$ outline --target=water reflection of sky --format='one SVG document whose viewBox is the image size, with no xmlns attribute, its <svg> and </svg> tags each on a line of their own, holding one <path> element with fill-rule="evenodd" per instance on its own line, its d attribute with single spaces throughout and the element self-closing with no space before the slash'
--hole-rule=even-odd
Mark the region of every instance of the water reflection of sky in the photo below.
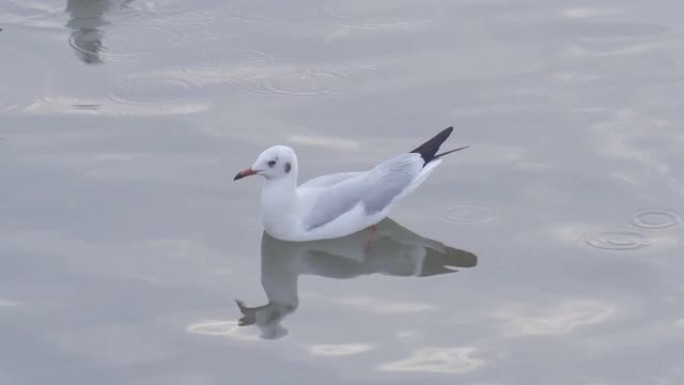
<svg viewBox="0 0 684 385">
<path fill-rule="evenodd" d="M 0 5 L 0 37 L 5 55 L 0 63 L 0 320 L 0 383 L 216 384 L 289 382 L 506 383 L 676 384 L 684 379 L 679 357 L 684 336 L 683 285 L 680 277 L 684 188 L 680 99 L 682 95 L 681 5 L 609 0 L 590 4 L 547 2 L 338 1 L 332 0 L 209 2 L 113 0 L 52 2 L 36 0 L 9 0 Z M 428 135 L 453 123 L 458 141 L 472 148 L 445 161 L 427 183 L 392 214 L 395 220 L 419 238 L 477 253 L 478 267 L 425 277 L 418 258 L 351 258 L 328 252 L 315 257 L 265 258 L 259 250 L 263 232 L 257 220 L 259 184 L 231 185 L 231 175 L 265 146 L 279 142 L 297 147 L 303 180 L 324 173 L 363 168 L 414 145 Z M 246 325 L 235 298 L 254 311 L 254 324 Z"/>
</svg>

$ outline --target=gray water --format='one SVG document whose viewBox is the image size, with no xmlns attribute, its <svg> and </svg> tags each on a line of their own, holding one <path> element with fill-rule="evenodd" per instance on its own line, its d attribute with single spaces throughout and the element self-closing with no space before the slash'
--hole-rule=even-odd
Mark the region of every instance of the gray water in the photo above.
<svg viewBox="0 0 684 385">
<path fill-rule="evenodd" d="M 272 0 L 128 0 L 4 0 L 0 12 L 0 384 L 262 384 L 311 383 L 668 385 L 684 383 L 684 290 L 682 249 L 684 204 L 684 67 L 683 2 L 669 1 L 605 0 L 600 1 Z M 293 244 L 264 237 L 258 218 L 260 181 L 256 177 L 232 183 L 234 173 L 249 165 L 265 146 L 287 143 L 298 151 L 302 181 L 329 172 L 362 170 L 387 157 L 407 151 L 449 125 L 456 126 L 447 146 L 472 146 L 449 156 L 424 185 L 405 201 L 376 230 L 333 241 Z"/>
</svg>

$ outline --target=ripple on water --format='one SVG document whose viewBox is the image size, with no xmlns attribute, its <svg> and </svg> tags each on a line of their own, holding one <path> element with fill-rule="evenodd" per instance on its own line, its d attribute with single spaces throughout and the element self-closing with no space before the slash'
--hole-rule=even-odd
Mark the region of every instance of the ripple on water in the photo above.
<svg viewBox="0 0 684 385">
<path fill-rule="evenodd" d="M 61 18 L 64 12 L 64 5 L 59 2 L 49 2 L 38 0 L 5 0 L 3 3 L 4 8 L 0 16 L 0 21 L 3 25 L 12 24 L 35 28 L 51 28 L 59 29 L 63 28 L 62 20 Z"/>
<path fill-rule="evenodd" d="M 303 96 L 330 95 L 348 95 L 364 93 L 372 90 L 376 90 L 396 78 L 395 74 L 389 71 L 371 67 L 359 67 L 355 68 L 325 69 L 297 69 L 278 73 L 261 79 L 257 82 L 245 82 L 240 86 L 244 91 L 259 94 L 273 94 Z"/>
<path fill-rule="evenodd" d="M 177 45 L 182 36 L 178 28 L 161 25 L 137 25 L 115 24 L 111 28 L 97 32 L 92 29 L 80 29 L 73 32 L 69 40 L 69 46 L 85 55 L 115 59 L 127 59 L 148 56 L 154 53 L 170 49 Z"/>
<path fill-rule="evenodd" d="M 632 250 L 647 247 L 652 245 L 652 239 L 646 235 L 636 231 L 626 230 L 597 230 L 593 231 L 588 231 L 581 234 L 581 240 L 588 245 L 596 248 L 612 250 Z"/>
<path fill-rule="evenodd" d="M 196 86 L 194 84 L 181 79 L 169 78 L 133 78 L 119 82 L 110 94 L 109 98 L 120 103 L 132 105 L 159 105 L 179 103 L 190 99 Z"/>
<path fill-rule="evenodd" d="M 200 53 L 194 61 L 181 65 L 181 68 L 184 72 L 197 77 L 229 81 L 247 81 L 251 79 L 264 77 L 264 73 L 268 73 L 268 68 L 272 66 L 273 58 L 264 52 L 246 49 L 222 49 L 220 50 L 211 50 Z"/>
<path fill-rule="evenodd" d="M 294 0 L 284 1 L 258 0 L 239 0 L 235 1 L 231 1 L 229 13 L 236 19 L 249 22 L 289 22 L 305 20 L 318 16 L 321 12 L 317 6 L 318 0 Z"/>
<path fill-rule="evenodd" d="M 459 205 L 447 208 L 442 216 L 442 219 L 448 222 L 457 223 L 483 223 L 489 221 L 495 217 L 496 213 L 492 208 L 476 205 Z"/>
<path fill-rule="evenodd" d="M 351 27 L 369 29 L 411 29 L 423 26 L 432 22 L 439 15 L 438 8 L 440 0 L 377 0 L 373 1 L 357 0 L 321 0 L 321 11 L 345 25 Z"/>
<path fill-rule="evenodd" d="M 281 74 L 265 80 L 261 82 L 261 87 L 255 90 L 258 92 L 265 93 L 295 95 L 317 95 L 334 94 L 340 83 L 343 83 L 348 78 L 342 73 L 324 70 L 309 70 L 307 71 Z"/>
<path fill-rule="evenodd" d="M 647 229 L 659 230 L 674 227 L 681 224 L 681 217 L 677 214 L 671 211 L 660 209 L 645 209 L 633 213 L 629 222 L 636 227 Z"/>
<path fill-rule="evenodd" d="M 235 23 L 228 22 L 231 17 L 230 11 L 226 9 L 234 1 L 203 1 L 200 6 L 195 2 L 184 0 L 164 0 L 162 5 L 151 2 L 137 2 L 136 16 L 140 18 L 140 14 L 147 15 L 146 19 L 162 20 L 173 29 L 177 26 L 184 36 L 192 36 L 191 45 L 187 48 L 205 47 L 206 41 L 216 41 L 245 34 Z M 127 9 L 136 8 L 134 4 L 126 4 Z M 182 51 L 187 55 L 187 50 Z"/>
</svg>

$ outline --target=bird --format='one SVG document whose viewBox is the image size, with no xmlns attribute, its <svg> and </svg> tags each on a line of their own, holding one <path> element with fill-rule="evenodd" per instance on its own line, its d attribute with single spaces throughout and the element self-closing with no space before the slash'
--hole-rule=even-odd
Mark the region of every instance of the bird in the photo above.
<svg viewBox="0 0 684 385">
<path fill-rule="evenodd" d="M 454 127 L 448 127 L 410 152 L 404 153 L 383 161 L 367 171 L 335 173 L 314 178 L 297 186 L 298 169 L 297 157 L 292 147 L 277 145 L 265 149 L 251 166 L 237 173 L 233 181 L 257 174 L 265 179 L 261 194 L 261 219 L 265 232 L 276 239 L 295 242 L 336 238 L 346 236 L 376 224 L 386 217 L 395 205 L 424 182 L 427 178 L 442 161 L 443 156 L 470 147 L 466 146 L 439 153 L 439 148 L 452 133 Z"/>
</svg>

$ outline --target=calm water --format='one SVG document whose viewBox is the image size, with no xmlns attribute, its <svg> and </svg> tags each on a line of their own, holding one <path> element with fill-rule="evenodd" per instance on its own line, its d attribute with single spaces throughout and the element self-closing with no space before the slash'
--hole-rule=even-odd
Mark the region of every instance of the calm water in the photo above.
<svg viewBox="0 0 684 385">
<path fill-rule="evenodd" d="M 684 258 L 684 128 L 684 3 L 672 1 L 337 0 L 259 1 L 119 0 L 4 0 L 0 6 L 0 384 L 258 384 L 313 383 L 660 385 L 684 383 Z M 298 150 L 302 179 L 330 172 L 359 170 L 416 145 L 450 124 L 457 128 L 448 145 L 473 147 L 452 156 L 380 226 L 375 243 L 364 249 L 367 232 L 334 241 L 291 244 L 264 237 L 258 220 L 260 180 L 231 181 L 269 144 L 289 144 Z"/>
</svg>

